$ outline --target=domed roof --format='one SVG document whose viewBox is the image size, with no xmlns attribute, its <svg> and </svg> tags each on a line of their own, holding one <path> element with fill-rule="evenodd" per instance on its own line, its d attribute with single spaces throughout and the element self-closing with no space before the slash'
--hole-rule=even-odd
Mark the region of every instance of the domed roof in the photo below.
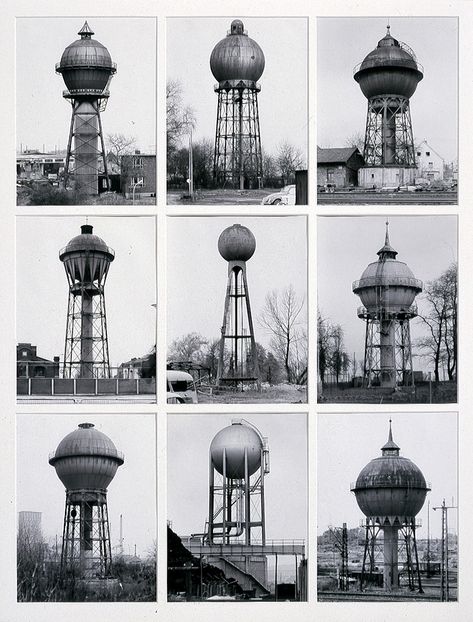
<svg viewBox="0 0 473 622">
<path fill-rule="evenodd" d="M 60 63 L 57 67 L 57 71 L 61 73 L 66 70 L 82 67 L 96 67 L 108 69 L 113 73 L 116 71 L 110 55 L 106 47 L 98 41 L 92 38 L 93 32 L 86 21 L 83 27 L 78 33 L 81 38 L 76 40 L 66 47 L 62 55 Z"/>
<path fill-rule="evenodd" d="M 378 261 L 370 263 L 363 272 L 359 281 L 355 281 L 353 285 L 353 290 L 355 293 L 360 289 L 366 287 L 396 285 L 412 288 L 419 292 L 422 291 L 422 282 L 416 278 L 407 264 L 396 259 L 397 253 L 390 244 L 388 227 L 390 223 L 386 222 L 386 230 L 384 246 L 377 253 L 378 257 Z"/>
<path fill-rule="evenodd" d="M 92 423 L 80 423 L 78 428 L 63 438 L 59 444 L 53 456 L 49 461 L 52 466 L 60 459 L 75 456 L 87 456 L 106 457 L 115 459 L 118 464 L 123 464 L 124 460 L 122 455 L 117 450 L 115 445 L 111 439 L 103 433 L 96 429 Z"/>
<path fill-rule="evenodd" d="M 262 439 L 259 433 L 253 427 L 243 424 L 241 420 L 234 420 L 231 425 L 226 427 L 219 431 L 213 439 L 210 446 L 210 451 L 213 465 L 220 474 L 223 474 L 223 454 L 225 449 L 226 463 L 226 477 L 230 479 L 239 479 L 245 477 L 245 449 L 248 462 L 248 476 L 252 475 L 261 465 L 261 452 L 263 445 Z"/>
<path fill-rule="evenodd" d="M 406 67 L 418 70 L 418 65 L 415 59 L 413 52 L 408 51 L 406 46 L 390 35 L 390 28 L 388 25 L 386 35 L 378 42 L 377 47 L 368 54 L 363 61 L 360 67 L 359 71 L 373 67 L 377 67 L 381 65 L 390 65 Z"/>
<path fill-rule="evenodd" d="M 216 44 L 211 54 L 210 61 L 210 68 L 216 80 L 221 84 L 227 81 L 246 81 L 252 83 L 256 83 L 260 78 L 264 70 L 265 64 L 265 59 L 263 51 L 257 43 L 246 34 L 242 20 L 234 20 L 226 37 Z"/>
<path fill-rule="evenodd" d="M 98 236 L 93 234 L 93 227 L 87 224 L 81 226 L 81 234 L 76 236 L 61 250 L 59 255 L 62 262 L 68 253 L 87 252 L 92 251 L 107 254 L 109 261 L 113 261 L 114 257 L 114 251 Z"/>
<path fill-rule="evenodd" d="M 220 235 L 218 242 L 218 248 L 219 252 L 224 259 L 228 261 L 248 261 L 253 255 L 256 249 L 256 241 L 252 232 L 246 227 L 239 224 L 235 224 L 225 229 Z"/>
</svg>

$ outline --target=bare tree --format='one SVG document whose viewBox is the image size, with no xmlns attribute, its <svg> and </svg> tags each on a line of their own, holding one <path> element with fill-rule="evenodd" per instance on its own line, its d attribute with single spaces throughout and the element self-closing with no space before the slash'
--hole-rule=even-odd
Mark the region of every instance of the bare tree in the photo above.
<svg viewBox="0 0 473 622">
<path fill-rule="evenodd" d="M 277 357 L 282 361 L 286 374 L 288 382 L 295 382 L 300 371 L 301 363 L 298 359 L 300 352 L 297 348 L 298 341 L 306 340 L 306 332 L 302 329 L 300 316 L 305 304 L 304 298 L 299 299 L 292 285 L 280 292 L 276 291 L 267 294 L 263 310 L 259 318 L 259 322 L 273 337 L 271 343 L 272 348 Z"/>
<path fill-rule="evenodd" d="M 167 152 L 168 156 L 177 148 L 179 140 L 183 135 L 189 133 L 189 127 L 194 128 L 196 123 L 195 112 L 190 106 L 184 106 L 182 95 L 182 85 L 179 80 L 174 80 L 170 79 L 167 83 L 166 88 L 166 111 L 167 133 Z"/>
<path fill-rule="evenodd" d="M 337 383 L 339 382 L 340 375 L 347 372 L 351 364 L 348 355 L 345 350 L 344 341 L 344 332 L 341 325 L 332 324 L 329 320 L 323 317 L 321 312 L 318 310 L 317 325 L 318 370 L 320 380 L 323 386 L 325 382 L 327 371 L 334 375 Z"/>
<path fill-rule="evenodd" d="M 201 335 L 197 333 L 189 333 L 181 338 L 175 339 L 171 344 L 168 353 L 168 358 L 172 361 L 185 361 L 200 362 L 203 354 L 202 349 L 203 346 L 207 345 L 208 341 Z"/>
<path fill-rule="evenodd" d="M 365 138 L 363 132 L 358 131 L 351 134 L 353 135 L 348 136 L 345 142 L 346 147 L 357 147 L 359 151 L 362 155 L 364 151 L 364 142 Z"/>
<path fill-rule="evenodd" d="M 293 145 L 288 142 L 283 142 L 277 147 L 276 164 L 280 174 L 283 179 L 284 184 L 293 183 L 295 176 L 295 171 L 305 166 L 305 160 L 302 152 Z"/>
<path fill-rule="evenodd" d="M 111 164 L 113 169 L 117 172 L 121 172 L 121 156 L 132 154 L 136 143 L 136 138 L 132 136 L 126 136 L 120 133 L 106 134 L 106 140 L 108 151 L 108 159 Z"/>
<path fill-rule="evenodd" d="M 419 316 L 428 329 L 428 335 L 416 341 L 416 346 L 433 362 L 435 379 L 438 383 L 440 379 L 440 366 L 445 363 L 449 380 L 455 380 L 457 368 L 457 264 L 452 264 L 439 278 L 426 284 L 421 300 L 424 307 Z"/>
</svg>

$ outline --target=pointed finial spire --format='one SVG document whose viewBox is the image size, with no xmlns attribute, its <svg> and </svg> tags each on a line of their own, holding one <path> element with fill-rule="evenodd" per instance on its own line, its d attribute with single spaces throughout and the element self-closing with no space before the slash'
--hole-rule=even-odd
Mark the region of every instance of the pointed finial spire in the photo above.
<svg viewBox="0 0 473 622">
<path fill-rule="evenodd" d="M 392 420 L 390 417 L 389 422 L 389 429 L 388 440 L 382 448 L 382 455 L 399 455 L 400 447 L 393 441 L 392 432 Z"/>
<path fill-rule="evenodd" d="M 398 253 L 392 248 L 390 244 L 389 233 L 389 220 L 387 219 L 385 223 L 386 228 L 385 235 L 385 241 L 384 245 L 377 253 L 381 262 L 387 259 L 395 259 Z"/>
<path fill-rule="evenodd" d="M 90 39 L 92 35 L 94 35 L 95 34 L 89 26 L 87 21 L 85 21 L 84 25 L 78 33 L 81 37 L 83 39 Z"/>
<path fill-rule="evenodd" d="M 389 220 L 387 219 L 385 224 L 386 226 L 385 240 L 385 244 L 386 246 L 390 246 L 389 235 Z"/>
</svg>

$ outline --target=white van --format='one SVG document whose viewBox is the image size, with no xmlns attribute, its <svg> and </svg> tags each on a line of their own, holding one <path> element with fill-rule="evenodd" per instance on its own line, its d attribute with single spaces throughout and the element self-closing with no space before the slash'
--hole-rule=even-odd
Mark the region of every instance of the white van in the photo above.
<svg viewBox="0 0 473 622">
<path fill-rule="evenodd" d="M 188 372 L 173 370 L 167 370 L 167 403 L 173 404 L 182 403 L 198 403 L 197 394 L 193 377 Z"/>
</svg>

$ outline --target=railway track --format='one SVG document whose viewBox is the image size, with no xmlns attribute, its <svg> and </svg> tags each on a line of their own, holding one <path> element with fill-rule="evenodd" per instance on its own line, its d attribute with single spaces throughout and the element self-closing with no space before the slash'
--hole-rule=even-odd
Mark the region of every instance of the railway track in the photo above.
<svg viewBox="0 0 473 622">
<path fill-rule="evenodd" d="M 320 193 L 316 196 L 318 205 L 331 205 L 335 204 L 352 205 L 356 204 L 365 205 L 384 205 L 388 204 L 407 205 L 455 205 L 459 202 L 457 193 L 448 192 L 410 193 L 382 193 L 339 192 L 335 193 Z"/>
</svg>

